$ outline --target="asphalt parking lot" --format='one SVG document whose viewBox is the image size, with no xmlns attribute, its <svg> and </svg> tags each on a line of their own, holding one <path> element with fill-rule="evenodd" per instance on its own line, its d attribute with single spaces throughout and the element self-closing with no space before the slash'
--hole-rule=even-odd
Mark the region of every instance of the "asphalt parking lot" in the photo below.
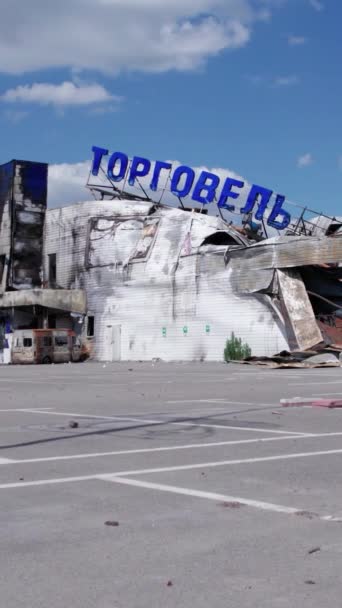
<svg viewBox="0 0 342 608">
<path fill-rule="evenodd" d="M 0 368 L 0 494 L 1 550 L 0 554 L 1 606 L 8 608 L 150 608 L 203 607 L 278 608 L 339 606 L 342 557 L 342 411 L 308 407 L 282 408 L 279 399 L 298 396 L 342 397 L 342 369 L 289 370 L 267 370 L 237 365 L 143 363 L 87 364 Z"/>
</svg>

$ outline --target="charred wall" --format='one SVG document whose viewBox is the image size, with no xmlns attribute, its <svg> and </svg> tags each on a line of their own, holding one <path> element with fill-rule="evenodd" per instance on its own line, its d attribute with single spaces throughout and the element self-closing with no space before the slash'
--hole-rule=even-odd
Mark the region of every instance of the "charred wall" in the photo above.
<svg viewBox="0 0 342 608">
<path fill-rule="evenodd" d="M 42 286 L 43 233 L 47 200 L 47 186 L 48 164 L 13 160 L 5 165 L 0 166 L 0 254 L 2 260 L 1 267 L 6 269 L 7 277 L 4 289 L 28 289 Z"/>
</svg>

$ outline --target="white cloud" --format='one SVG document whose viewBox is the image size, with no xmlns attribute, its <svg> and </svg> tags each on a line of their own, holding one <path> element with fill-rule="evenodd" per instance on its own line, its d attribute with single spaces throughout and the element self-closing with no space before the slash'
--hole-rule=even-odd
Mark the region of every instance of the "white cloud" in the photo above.
<svg viewBox="0 0 342 608">
<path fill-rule="evenodd" d="M 288 36 L 288 44 L 291 46 L 298 46 L 303 45 L 307 43 L 307 38 L 303 36 L 299 36 L 292 35 Z"/>
<path fill-rule="evenodd" d="M 314 163 L 313 157 L 311 153 L 306 153 L 298 158 L 297 161 L 297 167 L 299 168 L 303 168 L 309 166 Z"/>
<path fill-rule="evenodd" d="M 267 19 L 279 4 L 278 0 L 84 0 L 60 0 L 54 3 L 43 0 L 1 0 L 0 43 L 0 71 L 17 74 L 52 68 L 88 69 L 116 74 L 121 71 L 163 72 L 170 70 L 188 70 L 198 68 L 208 59 L 227 49 L 236 49 L 246 45 L 257 22 Z"/>
<path fill-rule="evenodd" d="M 112 95 L 102 86 L 98 84 L 76 84 L 73 82 L 64 82 L 58 85 L 46 83 L 37 83 L 30 85 L 22 85 L 15 88 L 7 90 L 0 98 L 3 102 L 14 103 L 18 102 L 44 105 L 52 105 L 61 107 L 70 106 L 91 105 L 91 104 L 111 102 L 120 100 L 120 98 Z"/>
<path fill-rule="evenodd" d="M 324 6 L 323 2 L 320 1 L 322 0 L 309 0 L 310 5 L 318 12 L 320 12 L 324 10 Z"/>
<path fill-rule="evenodd" d="M 273 82 L 273 85 L 277 87 L 284 87 L 293 86 L 299 84 L 299 78 L 294 75 L 290 75 L 292 76 L 276 77 Z"/>
<path fill-rule="evenodd" d="M 48 194 L 48 201 L 49 207 L 59 207 L 73 203 L 89 200 L 92 198 L 89 190 L 85 188 L 88 178 L 91 165 L 90 161 L 80 162 L 81 163 L 69 164 L 65 163 L 61 164 L 53 164 L 49 165 Z"/>
</svg>

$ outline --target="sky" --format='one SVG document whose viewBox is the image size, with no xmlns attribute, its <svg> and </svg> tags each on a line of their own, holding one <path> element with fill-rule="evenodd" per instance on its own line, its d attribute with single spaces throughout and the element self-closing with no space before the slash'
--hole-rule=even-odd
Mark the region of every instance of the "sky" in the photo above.
<svg viewBox="0 0 342 608">
<path fill-rule="evenodd" d="M 271 189 L 294 202 L 331 215 L 342 215 L 341 195 L 342 173 L 342 128 L 341 115 L 342 75 L 340 66 L 342 3 L 338 0 L 63 0 L 53 3 L 42 0 L 1 0 L 0 45 L 0 164 L 16 158 L 50 163 L 49 206 L 90 199 L 85 185 L 93 145 L 153 159 L 166 160 L 225 173 Z"/>
</svg>

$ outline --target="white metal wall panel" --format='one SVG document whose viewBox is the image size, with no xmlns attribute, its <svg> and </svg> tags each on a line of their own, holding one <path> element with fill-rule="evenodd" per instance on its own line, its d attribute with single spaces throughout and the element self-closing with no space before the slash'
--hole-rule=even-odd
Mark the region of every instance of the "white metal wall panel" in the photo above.
<svg viewBox="0 0 342 608">
<path fill-rule="evenodd" d="M 151 217 L 160 218 L 153 244 L 144 259 L 132 260 L 137 246 L 137 239 L 118 234 L 96 248 L 96 241 L 92 242 L 98 266 L 91 268 L 85 266 L 89 232 L 89 220 L 97 217 L 120 218 L 146 218 L 151 209 L 145 204 L 117 201 L 93 201 L 47 212 L 45 239 L 44 270 L 47 278 L 48 253 L 57 253 L 57 284 L 64 288 L 82 288 L 86 290 L 89 310 L 95 317 L 95 357 L 100 360 L 109 360 L 108 331 L 111 326 L 121 325 L 121 359 L 126 360 L 150 360 L 156 357 L 169 361 L 176 360 L 222 360 L 225 343 L 233 331 L 251 346 L 253 355 L 271 355 L 288 347 L 281 321 L 265 295 L 238 295 L 231 285 L 231 270 L 224 263 L 224 248 L 220 247 L 200 250 L 206 236 L 227 228 L 220 219 L 192 214 L 172 208 L 160 207 Z M 115 264 L 116 257 L 120 257 L 120 264 Z"/>
</svg>

